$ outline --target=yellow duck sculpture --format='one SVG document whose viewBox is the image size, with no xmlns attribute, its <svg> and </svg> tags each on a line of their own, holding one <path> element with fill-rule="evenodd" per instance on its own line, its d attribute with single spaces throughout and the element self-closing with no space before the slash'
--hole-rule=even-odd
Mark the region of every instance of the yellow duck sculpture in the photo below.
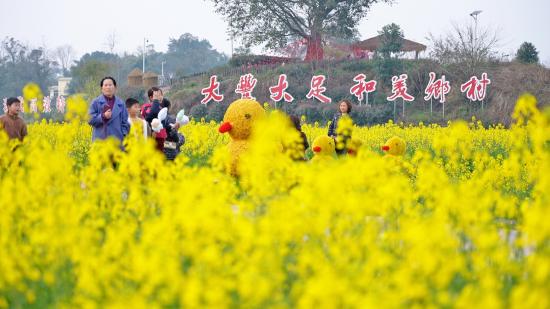
<svg viewBox="0 0 550 309">
<path fill-rule="evenodd" d="M 239 99 L 230 104 L 224 116 L 223 122 L 219 128 L 219 133 L 228 133 L 232 139 L 228 145 L 229 152 L 231 156 L 231 168 L 230 173 L 235 176 L 239 175 L 237 167 L 240 155 L 249 149 L 249 142 L 248 140 L 251 134 L 253 123 L 264 116 L 265 112 L 261 105 L 257 101 L 249 99 Z"/>
<path fill-rule="evenodd" d="M 311 148 L 315 154 L 311 161 L 317 161 L 329 159 L 334 157 L 335 151 L 335 143 L 334 139 L 330 137 L 325 135 L 321 135 L 316 138 L 313 142 Z"/>
<path fill-rule="evenodd" d="M 406 150 L 406 144 L 405 140 L 399 137 L 395 136 L 394 136 L 389 139 L 386 142 L 382 147 L 382 150 L 386 153 L 386 157 L 401 157 L 405 154 Z"/>
<path fill-rule="evenodd" d="M 347 148 L 347 152 L 349 156 L 351 156 L 356 157 L 358 154 L 358 152 L 362 145 L 363 144 L 362 141 L 356 138 L 351 138 L 351 139 L 348 144 Z"/>
</svg>

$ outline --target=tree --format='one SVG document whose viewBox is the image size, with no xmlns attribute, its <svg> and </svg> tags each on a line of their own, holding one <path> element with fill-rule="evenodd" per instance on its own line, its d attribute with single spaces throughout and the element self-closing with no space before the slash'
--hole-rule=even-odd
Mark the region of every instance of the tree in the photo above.
<svg viewBox="0 0 550 309">
<path fill-rule="evenodd" d="M 107 46 L 109 53 L 114 54 L 114 50 L 118 41 L 118 37 L 116 33 L 117 32 L 113 30 L 110 34 L 108 34 L 106 38 L 105 45 Z"/>
<path fill-rule="evenodd" d="M 28 83 L 33 82 L 39 85 L 44 93 L 53 82 L 53 75 L 54 63 L 46 57 L 44 48 L 31 48 L 23 44 L 14 38 L 5 38 L 0 45 L 1 54 L 0 61 L 0 97 L 15 96 L 20 94 L 23 87 Z"/>
<path fill-rule="evenodd" d="M 399 25 L 393 23 L 383 27 L 381 31 L 378 32 L 381 37 L 381 45 L 378 51 L 382 56 L 383 58 L 387 59 L 391 58 L 392 53 L 397 55 L 401 51 L 403 43 L 404 34 Z"/>
<path fill-rule="evenodd" d="M 32 49 L 28 57 L 29 64 L 28 65 L 28 71 L 32 74 L 33 78 L 30 78 L 27 82 L 34 79 L 40 85 L 42 89 L 46 90 L 50 85 L 49 83 L 53 80 L 49 79 L 52 77 L 54 63 L 48 59 L 47 59 L 45 51 L 42 47 L 38 49 Z"/>
<path fill-rule="evenodd" d="M 94 59 L 79 61 L 76 66 L 71 67 L 71 71 L 72 79 L 70 85 L 70 92 L 75 93 L 82 93 L 86 95 L 88 99 L 92 98 L 95 93 L 93 90 L 96 88 L 99 89 L 99 82 L 103 77 L 113 75 L 111 65 L 107 62 Z"/>
<path fill-rule="evenodd" d="M 266 49 L 276 51 L 297 40 L 305 40 L 307 45 L 306 60 L 323 60 L 323 41 L 326 36 L 332 36 L 344 39 L 351 39 L 357 37 L 357 26 L 360 20 L 366 16 L 369 9 L 376 2 L 390 2 L 394 0 L 328 0 L 316 1 L 296 0 L 292 1 L 278 0 L 244 0 L 240 1 L 226 0 L 212 0 L 216 6 L 216 10 L 227 19 L 231 33 L 242 40 L 246 46 L 250 46 L 263 44 Z"/>
<path fill-rule="evenodd" d="M 539 62 L 538 52 L 533 44 L 529 42 L 524 42 L 520 47 L 517 52 L 516 59 L 517 61 L 528 64 L 537 63 Z"/>
<path fill-rule="evenodd" d="M 235 49 L 235 54 L 238 55 L 249 55 L 251 54 L 251 50 L 250 47 L 242 46 L 240 46 Z"/>
<path fill-rule="evenodd" d="M 207 40 L 201 40 L 188 33 L 176 39 L 170 38 L 167 53 L 158 52 L 151 48 L 147 51 L 146 60 L 146 71 L 160 74 L 163 61 L 165 76 L 179 72 L 183 75 L 198 72 L 204 72 L 214 67 L 225 64 L 228 60 L 227 56 L 216 51 Z M 84 54 L 70 69 L 73 78 L 70 87 L 70 93 L 79 92 L 92 96 L 95 88 L 101 78 L 108 75 L 114 77 L 117 81 L 117 86 L 122 89 L 127 83 L 127 77 L 131 70 L 142 67 L 142 49 L 141 45 L 135 54 L 124 53 L 120 55 L 99 51 Z"/>
<path fill-rule="evenodd" d="M 496 50 L 500 41 L 498 31 L 488 28 L 484 29 L 480 29 L 472 23 L 465 26 L 453 25 L 453 31 L 436 39 L 431 33 L 428 39 L 432 42 L 432 47 L 431 56 L 436 60 L 442 64 L 463 64 L 465 70 L 469 73 L 473 73 L 478 66 L 482 63 L 499 58 Z"/>
<path fill-rule="evenodd" d="M 6 62 L 7 61 L 13 63 L 17 63 L 18 61 L 22 61 L 27 50 L 27 49 L 28 48 L 14 38 L 13 37 L 9 38 L 5 38 L 2 43 L 2 48 L 5 52 L 7 56 Z"/>
<path fill-rule="evenodd" d="M 84 54 L 81 58 L 77 63 L 82 63 L 90 60 L 94 60 L 106 62 L 115 62 L 119 57 L 118 55 L 110 53 L 107 53 L 99 51 L 93 51 L 95 52 Z"/>
<path fill-rule="evenodd" d="M 113 76 L 117 81 L 117 85 L 122 85 L 126 82 L 122 78 L 119 66 L 120 57 L 118 55 L 99 51 L 93 51 L 95 52 L 85 54 L 77 61 L 75 61 L 75 65 L 70 69 L 72 78 L 69 90 L 71 93 L 78 92 L 83 92 L 84 86 L 90 78 L 94 79 L 98 83 L 100 79 L 106 76 Z"/>
<path fill-rule="evenodd" d="M 67 75 L 69 73 L 69 69 L 73 62 L 74 61 L 75 53 L 74 49 L 69 45 L 58 46 L 54 51 L 54 54 L 55 58 L 61 67 L 63 74 L 63 75 Z"/>
<path fill-rule="evenodd" d="M 226 55 L 215 50 L 207 40 L 202 40 L 186 32 L 177 39 L 171 38 L 169 41 L 167 54 L 162 54 L 152 59 L 157 59 L 159 70 L 162 59 L 166 61 L 165 72 L 172 72 L 181 75 L 189 74 L 206 71 L 214 67 L 223 65 L 227 63 L 228 59 Z"/>
</svg>

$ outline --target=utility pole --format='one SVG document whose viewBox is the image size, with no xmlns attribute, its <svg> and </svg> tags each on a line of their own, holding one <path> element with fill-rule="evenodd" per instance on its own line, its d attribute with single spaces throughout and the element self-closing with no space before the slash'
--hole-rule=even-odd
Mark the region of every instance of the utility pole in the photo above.
<svg viewBox="0 0 550 309">
<path fill-rule="evenodd" d="M 146 47 L 146 43 L 148 43 L 148 40 L 145 38 L 144 37 L 143 43 L 142 60 L 142 72 L 144 75 L 145 71 L 145 61 Z"/>
<path fill-rule="evenodd" d="M 231 34 L 231 58 L 233 58 L 234 54 L 234 36 L 232 32 Z"/>
<path fill-rule="evenodd" d="M 164 84 L 164 79 L 165 81 L 164 74 L 164 65 L 166 62 L 164 59 L 161 63 L 161 78 L 163 86 Z"/>
</svg>

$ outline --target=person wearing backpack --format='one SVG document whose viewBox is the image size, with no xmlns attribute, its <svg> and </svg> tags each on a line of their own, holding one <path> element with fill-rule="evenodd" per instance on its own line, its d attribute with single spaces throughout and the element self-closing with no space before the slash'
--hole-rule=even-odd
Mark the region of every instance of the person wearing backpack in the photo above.
<svg viewBox="0 0 550 309">
<path fill-rule="evenodd" d="M 180 126 L 188 122 L 188 117 L 183 115 L 183 112 L 179 112 L 177 117 L 169 115 L 161 122 L 166 131 L 166 137 L 163 144 L 163 152 L 168 160 L 174 160 L 180 152 L 181 146 L 185 143 L 185 139 L 184 135 L 178 132 Z M 169 110 L 171 105 L 170 101 L 164 97 L 161 107 Z M 186 122 L 184 118 L 187 118 Z M 178 119 L 178 117 L 181 118 L 183 119 Z"/>
<path fill-rule="evenodd" d="M 141 112 L 142 116 L 147 122 L 152 129 L 153 127 L 153 120 L 158 118 L 159 113 L 162 107 L 161 105 L 164 99 L 163 93 L 161 89 L 157 87 L 153 87 L 148 90 L 149 103 L 142 104 Z M 159 131 L 152 130 L 152 136 L 156 141 L 156 149 L 163 153 L 164 143 L 166 136 L 166 131 L 164 128 Z"/>
</svg>

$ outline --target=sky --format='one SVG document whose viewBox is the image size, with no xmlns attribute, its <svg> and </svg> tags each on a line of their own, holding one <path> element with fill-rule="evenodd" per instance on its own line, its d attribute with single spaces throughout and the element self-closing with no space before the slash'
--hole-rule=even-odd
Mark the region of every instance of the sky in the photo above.
<svg viewBox="0 0 550 309">
<path fill-rule="evenodd" d="M 108 51 L 107 38 L 114 33 L 116 38 L 115 51 L 120 54 L 124 52 L 136 53 L 146 37 L 152 43 L 157 51 L 166 51 L 169 38 L 177 38 L 182 34 L 188 32 L 200 38 L 209 40 L 214 48 L 229 55 L 231 54 L 231 42 L 227 33 L 227 25 L 221 16 L 216 13 L 211 2 L 201 0 L 28 0 L 0 0 L 0 38 L 13 37 L 33 47 L 46 47 L 50 49 L 67 44 L 73 46 L 79 56 L 97 50 Z M 533 43 L 539 52 L 539 58 L 546 66 L 550 66 L 550 0 L 527 0 L 521 1 L 499 0 L 395 0 L 394 4 L 379 3 L 374 5 L 367 16 L 359 25 L 359 32 L 362 39 L 373 37 L 385 25 L 393 22 L 401 26 L 407 38 L 429 46 L 429 41 L 425 38 L 431 33 L 437 36 L 450 32 L 453 23 L 464 24 L 473 21 L 469 14 L 476 10 L 482 10 L 478 17 L 478 27 L 490 27 L 499 31 L 501 42 L 499 51 L 504 54 L 513 55 L 524 40 Z"/>
</svg>

